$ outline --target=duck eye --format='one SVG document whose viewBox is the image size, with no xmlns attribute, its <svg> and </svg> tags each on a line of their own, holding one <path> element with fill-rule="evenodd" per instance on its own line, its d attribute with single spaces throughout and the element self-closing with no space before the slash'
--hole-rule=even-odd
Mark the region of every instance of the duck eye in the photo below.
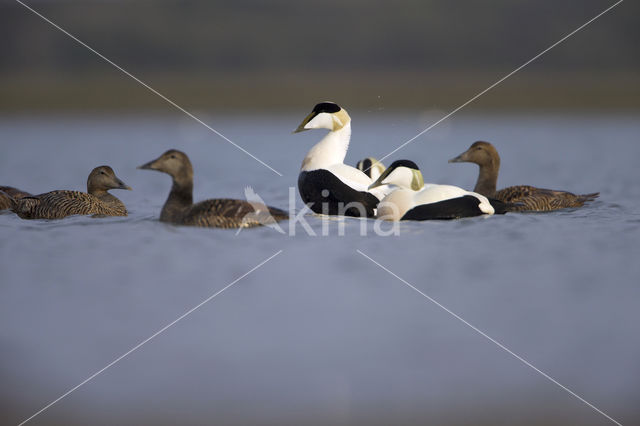
<svg viewBox="0 0 640 426">
<path fill-rule="evenodd" d="M 171 159 L 175 159 L 176 157 L 173 153 L 170 157 Z"/>
</svg>

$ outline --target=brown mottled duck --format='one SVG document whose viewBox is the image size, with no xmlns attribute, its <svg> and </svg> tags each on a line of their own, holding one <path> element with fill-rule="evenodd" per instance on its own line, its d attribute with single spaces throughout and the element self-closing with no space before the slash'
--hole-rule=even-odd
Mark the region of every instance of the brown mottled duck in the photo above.
<svg viewBox="0 0 640 426">
<path fill-rule="evenodd" d="M 158 158 L 138 167 L 139 169 L 154 170 L 165 173 L 171 176 L 173 181 L 172 188 L 160 214 L 160 221 L 174 224 L 203 227 L 234 228 L 245 228 L 270 224 L 289 218 L 285 211 L 259 203 L 233 199 L 210 199 L 193 204 L 193 170 L 192 165 L 187 155 L 180 151 L 172 149 L 167 151 Z"/>
<path fill-rule="evenodd" d="M 31 196 L 31 194 L 13 187 L 7 186 L 0 186 L 0 210 L 12 209 L 15 204 L 15 200 L 23 198 L 26 196 Z"/>
<path fill-rule="evenodd" d="M 87 180 L 87 193 L 68 190 L 57 190 L 46 193 L 22 198 L 17 200 L 13 211 L 24 219 L 58 219 L 73 215 L 116 216 L 127 216 L 127 209 L 120 200 L 106 191 L 113 189 L 122 189 L 131 190 L 131 188 L 122 182 L 115 174 L 110 166 L 99 166 L 92 170 Z"/>
<path fill-rule="evenodd" d="M 591 201 L 598 197 L 600 193 L 594 193 L 579 195 L 564 191 L 546 189 L 525 185 L 511 186 L 497 191 L 496 187 L 500 165 L 500 158 L 496 149 L 490 142 L 477 141 L 465 152 L 450 160 L 449 163 L 465 162 L 476 163 L 479 167 L 479 175 L 474 191 L 489 197 L 508 203 L 514 203 L 508 211 L 521 211 L 538 212 L 579 207 L 583 206 L 585 202 Z"/>
</svg>

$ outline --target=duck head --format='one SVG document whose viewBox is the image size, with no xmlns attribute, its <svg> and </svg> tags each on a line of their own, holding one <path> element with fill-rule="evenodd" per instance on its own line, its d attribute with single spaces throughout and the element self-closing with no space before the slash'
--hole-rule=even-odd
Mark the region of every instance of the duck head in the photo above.
<svg viewBox="0 0 640 426">
<path fill-rule="evenodd" d="M 351 119 L 345 110 L 335 103 L 331 102 L 323 102 L 316 105 L 311 112 L 301 123 L 293 133 L 298 133 L 306 130 L 315 129 L 327 129 L 333 131 L 341 129 L 345 126 L 350 123 Z"/>
<path fill-rule="evenodd" d="M 193 179 L 193 170 L 192 165 L 187 155 L 183 152 L 171 148 L 156 159 L 142 165 L 138 167 L 138 169 L 149 170 L 153 170 L 169 174 L 171 176 L 176 180 L 183 180 L 188 181 Z"/>
<path fill-rule="evenodd" d="M 477 164 L 481 166 L 488 166 L 499 167 L 500 162 L 500 158 L 496 149 L 491 143 L 483 141 L 477 141 L 472 144 L 469 149 L 456 157 L 449 160 L 448 162 L 451 163 L 468 162 Z"/>
<path fill-rule="evenodd" d="M 413 162 L 409 160 L 397 160 L 390 165 L 378 178 L 374 183 L 370 185 L 368 189 L 372 189 L 379 186 L 387 184 L 393 185 L 417 191 L 423 188 L 424 184 L 423 177 L 417 165 Z"/>
<path fill-rule="evenodd" d="M 117 189 L 132 190 L 132 188 L 126 184 L 116 176 L 112 168 L 105 165 L 94 168 L 91 172 L 87 180 L 87 192 L 92 193 L 106 191 L 112 189 Z"/>
<path fill-rule="evenodd" d="M 381 162 L 376 159 L 372 157 L 367 157 L 357 163 L 356 168 L 362 171 L 368 176 L 375 181 L 385 170 L 385 166 Z"/>
</svg>

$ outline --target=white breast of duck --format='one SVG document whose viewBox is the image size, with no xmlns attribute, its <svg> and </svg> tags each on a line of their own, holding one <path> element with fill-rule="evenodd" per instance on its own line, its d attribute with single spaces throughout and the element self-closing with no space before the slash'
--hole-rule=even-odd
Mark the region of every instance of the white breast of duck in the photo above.
<svg viewBox="0 0 640 426">
<path fill-rule="evenodd" d="M 370 215 L 380 199 L 384 197 L 388 191 L 387 187 L 379 188 L 373 191 L 369 191 L 369 186 L 373 183 L 372 179 L 360 170 L 344 163 L 351 136 L 351 120 L 347 112 L 336 104 L 329 102 L 324 102 L 316 105 L 311 113 L 303 120 L 294 133 L 312 129 L 328 129 L 329 133 L 308 152 L 302 163 L 298 183 L 301 196 L 305 203 L 312 202 L 312 208 L 315 212 L 320 213 L 320 204 L 325 203 L 333 204 L 340 203 L 360 202 L 365 204 L 369 215 Z M 329 214 L 337 214 L 332 206 Z M 329 196 L 322 197 L 323 192 Z"/>
<path fill-rule="evenodd" d="M 479 194 L 451 185 L 424 184 L 422 175 L 416 164 L 408 160 L 398 160 L 391 165 L 371 186 L 386 184 L 390 185 L 394 188 L 381 202 L 378 206 L 376 217 L 381 219 L 394 221 L 406 220 L 451 219 L 489 214 L 494 214 L 495 210 L 487 198 Z"/>
</svg>

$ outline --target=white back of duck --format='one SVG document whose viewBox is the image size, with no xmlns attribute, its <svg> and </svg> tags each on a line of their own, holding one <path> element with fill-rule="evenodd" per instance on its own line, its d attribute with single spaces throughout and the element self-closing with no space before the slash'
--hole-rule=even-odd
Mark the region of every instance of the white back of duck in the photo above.
<svg viewBox="0 0 640 426">
<path fill-rule="evenodd" d="M 493 214 L 495 210 L 486 197 L 451 185 L 424 184 L 422 175 L 417 165 L 410 160 L 397 160 L 370 186 L 373 187 L 384 184 L 392 185 L 395 189 L 380 202 L 376 217 L 387 220 L 402 220 L 407 218 L 408 213 L 411 220 L 447 219 L 485 214 Z M 423 206 L 432 206 L 427 209 Z M 473 197 L 470 202 L 469 197 Z M 416 208 L 421 210 L 412 210 Z"/>
</svg>

